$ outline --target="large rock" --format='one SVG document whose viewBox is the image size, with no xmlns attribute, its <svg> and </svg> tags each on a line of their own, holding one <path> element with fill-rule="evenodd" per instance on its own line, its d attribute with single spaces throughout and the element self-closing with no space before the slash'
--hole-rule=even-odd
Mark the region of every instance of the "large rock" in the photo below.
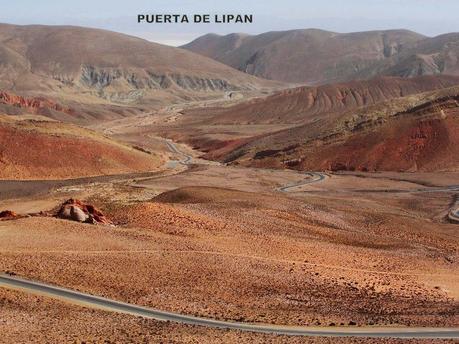
<svg viewBox="0 0 459 344">
<path fill-rule="evenodd" d="M 72 205 L 70 207 L 70 215 L 72 220 L 75 221 L 81 222 L 85 222 L 89 217 L 83 210 L 76 206 Z"/>
<path fill-rule="evenodd" d="M 111 224 L 112 222 L 106 218 L 104 214 L 94 206 L 90 204 L 86 204 L 79 200 L 74 199 L 70 199 L 62 204 L 57 214 L 57 217 L 74 221 L 95 224 Z"/>
<path fill-rule="evenodd" d="M 18 213 L 17 215 L 14 211 L 6 210 L 0 212 L 0 220 L 6 220 L 13 219 L 18 217 Z"/>
</svg>

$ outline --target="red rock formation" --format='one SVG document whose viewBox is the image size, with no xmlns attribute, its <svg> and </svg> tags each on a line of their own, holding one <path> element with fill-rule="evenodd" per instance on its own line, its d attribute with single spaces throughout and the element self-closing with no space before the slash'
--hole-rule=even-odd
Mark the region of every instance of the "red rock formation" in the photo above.
<svg viewBox="0 0 459 344">
<path fill-rule="evenodd" d="M 11 105 L 32 110 L 34 113 L 41 109 L 49 109 L 70 114 L 74 114 L 74 110 L 70 108 L 61 105 L 49 99 L 42 97 L 31 97 L 29 98 L 5 92 L 6 91 L 0 91 L 0 104 L 4 104 Z"/>
<path fill-rule="evenodd" d="M 425 101 L 401 111 L 396 110 L 389 115 L 378 117 L 378 112 L 371 108 L 367 111 L 363 107 L 361 120 L 349 126 L 333 127 L 333 120 L 328 132 L 322 136 L 316 133 L 321 133 L 320 122 L 316 126 L 309 124 L 257 137 L 244 145 L 219 157 L 223 161 L 229 161 L 255 167 L 272 168 L 292 168 L 300 170 L 365 171 L 459 171 L 459 95 L 452 90 L 452 94 Z"/>
<path fill-rule="evenodd" d="M 425 76 L 414 78 L 405 78 L 385 77 L 368 80 L 358 80 L 346 83 L 331 84 L 314 87 L 305 86 L 279 91 L 270 96 L 252 99 L 237 104 L 233 106 L 196 108 L 184 111 L 187 115 L 204 118 L 205 124 L 282 124 L 301 123 L 324 117 L 337 117 L 341 114 L 364 106 L 368 106 L 400 97 L 454 86 L 459 84 L 459 77 L 453 76 Z"/>
<path fill-rule="evenodd" d="M 90 204 L 86 204 L 80 200 L 74 199 L 69 199 L 62 204 L 56 216 L 58 217 L 75 221 L 96 224 L 112 224 L 112 222 L 106 218 L 104 214 L 94 206 Z"/>
</svg>

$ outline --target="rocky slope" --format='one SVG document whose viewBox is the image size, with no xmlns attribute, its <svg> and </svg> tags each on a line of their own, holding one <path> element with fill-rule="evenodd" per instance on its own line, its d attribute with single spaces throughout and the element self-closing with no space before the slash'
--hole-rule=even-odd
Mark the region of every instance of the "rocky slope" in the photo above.
<svg viewBox="0 0 459 344">
<path fill-rule="evenodd" d="M 325 118 L 330 118 L 344 112 L 396 98 L 423 92 L 459 85 L 459 76 L 425 76 L 427 77 L 408 78 L 385 77 L 364 81 L 354 81 L 347 83 L 332 84 L 315 87 L 300 87 L 278 92 L 270 96 L 246 101 L 230 107 L 199 108 L 186 111 L 187 116 L 198 118 L 202 117 L 204 122 L 208 124 L 290 124 L 304 123 Z"/>
<path fill-rule="evenodd" d="M 386 75 L 407 77 L 438 74 L 459 74 L 459 33 L 452 33 L 430 38 L 416 33 L 404 30 L 372 31 L 343 34 L 313 29 L 276 32 L 269 32 L 254 36 L 239 34 L 221 36 L 213 34 L 203 36 L 184 46 L 187 49 L 215 59 L 247 73 L 270 79 L 311 84 L 321 84 L 371 78 L 378 75 Z"/>
<path fill-rule="evenodd" d="M 0 116 L 0 179 L 62 179 L 91 176 L 146 171 L 154 170 L 160 166 L 162 160 L 159 156 L 142 152 L 104 137 L 94 132 L 77 126 L 50 121 L 43 121 L 38 117 L 30 116 L 25 119 L 21 117 Z"/>
<path fill-rule="evenodd" d="M 458 61 L 459 51 L 459 33 L 451 33 L 416 41 L 410 48 L 403 51 L 394 59 L 388 63 L 382 65 L 382 73 L 389 75 L 397 75 L 405 77 L 424 75 L 440 74 L 459 75 L 459 65 Z"/>
<path fill-rule="evenodd" d="M 23 95 L 43 95 L 81 101 L 126 103 L 139 102 L 147 103 L 204 97 L 228 91 L 246 91 L 271 86 L 271 82 L 261 80 L 240 72 L 218 62 L 184 50 L 154 43 L 122 34 L 103 30 L 66 26 L 43 26 L 39 25 L 23 26 L 0 24 L 0 89 Z"/>
<path fill-rule="evenodd" d="M 407 96 L 346 112 L 333 117 L 323 117 L 313 122 L 274 133 L 251 138 L 230 151 L 226 150 L 209 152 L 208 157 L 239 164 L 262 167 L 293 168 L 303 170 L 346 170 L 379 171 L 383 170 L 396 171 L 459 171 L 459 90 L 457 86 L 441 90 Z"/>
<path fill-rule="evenodd" d="M 68 107 L 64 106 L 49 99 L 42 97 L 25 97 L 14 94 L 8 92 L 0 91 L 0 105 L 12 106 L 26 110 L 29 113 L 34 113 L 39 114 L 43 112 L 49 111 L 53 111 L 62 112 L 70 115 L 74 114 L 74 110 Z"/>
</svg>

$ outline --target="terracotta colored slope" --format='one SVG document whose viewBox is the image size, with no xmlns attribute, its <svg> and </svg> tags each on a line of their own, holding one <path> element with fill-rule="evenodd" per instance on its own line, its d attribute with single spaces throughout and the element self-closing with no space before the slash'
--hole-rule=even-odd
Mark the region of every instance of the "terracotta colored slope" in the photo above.
<svg viewBox="0 0 459 344">
<path fill-rule="evenodd" d="M 375 171 L 387 170 L 396 171 L 459 171 L 459 89 L 452 88 L 443 91 L 399 99 L 345 114 L 336 119 L 320 121 L 311 125 L 305 125 L 256 138 L 228 154 L 220 157 L 220 159 L 258 167 L 294 168 L 304 170 L 352 170 Z"/>
<path fill-rule="evenodd" d="M 13 94 L 8 92 L 0 91 L 0 104 L 12 105 L 17 107 L 24 108 L 37 114 L 41 109 L 50 109 L 69 114 L 73 114 L 75 112 L 71 108 L 65 107 L 60 104 L 53 101 L 49 99 L 42 97 L 25 97 Z"/>
<path fill-rule="evenodd" d="M 0 121 L 0 178 L 5 179 L 63 179 L 87 176 L 101 175 L 153 170 L 160 165 L 160 158 L 136 150 L 97 136 L 80 128 L 76 129 L 72 127 L 76 134 L 69 134 L 62 131 L 62 127 L 68 128 L 61 123 L 48 123 L 44 124 L 36 123 L 32 125 L 26 124 L 7 123 Z M 54 133 L 52 126 L 57 127 Z"/>
<path fill-rule="evenodd" d="M 424 120 L 404 119 L 393 123 L 389 123 L 374 131 L 353 135 L 342 143 L 335 143 L 315 149 L 300 149 L 295 155 L 301 156 L 297 167 L 302 169 L 379 171 L 383 170 L 396 171 L 440 171 L 444 170 L 453 171 L 459 170 L 459 111 L 456 109 L 454 114 L 445 119 L 433 118 Z"/>
<path fill-rule="evenodd" d="M 188 115 L 197 117 L 201 116 L 206 123 L 221 124 L 253 124 L 302 123 L 326 116 L 330 117 L 357 108 L 374 104 L 396 98 L 418 93 L 440 89 L 459 84 L 459 77 L 451 76 L 428 76 L 409 79 L 390 77 L 379 78 L 365 81 L 354 81 L 347 83 L 333 84 L 316 87 L 300 87 L 278 92 L 273 95 L 263 98 L 259 98 L 238 104 L 232 107 L 195 109 L 188 111 Z"/>
</svg>

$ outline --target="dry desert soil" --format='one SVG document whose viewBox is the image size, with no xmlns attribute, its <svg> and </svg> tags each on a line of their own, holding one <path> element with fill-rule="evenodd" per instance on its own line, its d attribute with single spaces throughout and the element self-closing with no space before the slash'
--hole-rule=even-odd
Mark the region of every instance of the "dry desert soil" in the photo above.
<svg viewBox="0 0 459 344">
<path fill-rule="evenodd" d="M 0 80 L 0 272 L 107 298 L 176 313 L 235 322 L 332 328 L 405 327 L 459 328 L 459 226 L 454 220 L 459 206 L 459 80 L 455 73 L 407 78 L 399 72 L 411 64 L 410 53 L 439 52 L 438 61 L 454 55 L 457 45 L 448 43 L 458 35 L 430 39 L 405 31 L 341 35 L 314 30 L 263 36 L 274 43 L 265 49 L 268 65 L 277 61 L 276 51 L 285 46 L 285 40 L 311 37 L 313 42 L 353 42 L 362 47 L 361 54 L 374 58 L 372 38 L 385 38 L 375 47 L 395 57 L 375 55 L 385 76 L 359 82 L 348 67 L 324 80 L 317 78 L 330 68 L 324 65 L 315 77 L 317 84 L 332 80 L 340 84 L 295 87 L 276 81 L 264 80 L 184 49 L 168 47 L 113 32 L 73 27 L 20 26 L 0 24 L 0 54 L 5 60 Z M 442 343 L 448 341 L 353 338 L 294 337 L 216 329 L 153 320 L 91 308 L 42 295 L 0 287 L 0 343 L 90 343 L 95 342 L 230 343 Z M 272 69 L 272 79 L 300 82 L 283 70 Z M 332 60 L 314 56 L 324 62 L 339 63 L 340 54 L 324 50 Z M 188 49 L 196 51 L 215 41 L 213 36 Z M 233 36 L 243 46 L 260 38 Z M 447 59 L 445 67 L 456 72 L 455 58 Z M 244 64 L 240 49 L 228 55 Z M 394 51 L 399 42 L 408 48 L 404 51 Z M 310 63 L 298 75 L 309 74 Z M 217 58 L 210 47 L 204 54 Z"/>
<path fill-rule="evenodd" d="M 26 197 L 11 197 L 0 200 L 0 208 L 26 214 L 55 209 L 65 199 L 75 197 L 96 204 L 116 226 L 83 224 L 41 215 L 0 222 L 0 265 L 2 270 L 16 273 L 20 276 L 126 302 L 187 314 L 225 320 L 295 325 L 344 326 L 398 325 L 452 327 L 459 323 L 459 278 L 457 225 L 446 222 L 445 217 L 454 200 L 454 192 L 444 188 L 459 177 L 457 173 L 438 175 L 403 173 L 360 173 L 328 174 L 323 181 L 293 187 L 287 192 L 278 191 L 280 186 L 300 183 L 311 178 L 301 172 L 224 166 L 193 158 L 191 165 L 172 164 L 164 172 L 141 178 L 131 176 L 68 182 L 59 187 L 40 189 L 33 182 L 21 186 L 29 189 Z M 31 323 L 29 335 L 41 341 L 149 340 L 215 342 L 251 341 L 304 342 L 304 339 L 214 330 L 175 324 L 168 324 L 83 309 L 45 298 L 37 298 L 22 293 L 2 290 L 2 326 L 13 339 L 27 338 L 18 329 L 18 318 Z M 165 143 L 161 154 L 180 161 L 185 153 L 168 152 Z M 45 326 L 60 327 L 59 331 L 43 332 Z M 14 181 L 0 181 L 0 185 L 6 186 Z M 17 306 L 26 317 L 13 311 Z M 183 152 L 192 151 L 181 145 Z"/>
</svg>

